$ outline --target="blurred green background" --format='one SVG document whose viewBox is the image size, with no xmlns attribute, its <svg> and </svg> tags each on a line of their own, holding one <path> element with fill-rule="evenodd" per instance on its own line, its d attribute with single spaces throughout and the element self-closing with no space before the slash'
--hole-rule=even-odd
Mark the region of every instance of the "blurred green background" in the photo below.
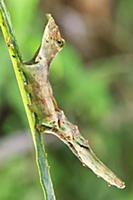
<svg viewBox="0 0 133 200">
<path fill-rule="evenodd" d="M 30 59 L 39 46 L 45 23 L 45 13 L 52 13 L 60 27 L 62 34 L 66 41 L 65 47 L 52 63 L 50 76 L 56 98 L 60 106 L 66 113 L 70 120 L 78 125 L 82 133 L 89 141 L 93 149 L 100 158 L 126 182 L 126 187 L 123 191 L 113 187 L 108 187 L 106 183 L 102 180 L 97 178 L 89 169 L 83 167 L 76 157 L 74 157 L 67 147 L 55 138 L 51 136 L 45 136 L 44 138 L 48 155 L 55 192 L 58 200 L 102 200 L 106 199 L 113 200 L 133 200 L 133 160 L 132 156 L 133 148 L 133 75 L 133 44 L 132 40 L 133 28 L 133 1 L 131 0 L 58 0 L 25 0 L 21 1 L 15 0 L 6 0 L 6 4 L 9 9 L 17 40 L 24 60 Z M 29 129 L 23 106 L 9 56 L 1 32 L 0 33 L 0 200 L 30 200 L 28 199 L 37 200 L 44 199 L 41 191 L 35 159 L 33 144 L 30 143 L 32 139 L 30 134 L 27 130 Z"/>
</svg>

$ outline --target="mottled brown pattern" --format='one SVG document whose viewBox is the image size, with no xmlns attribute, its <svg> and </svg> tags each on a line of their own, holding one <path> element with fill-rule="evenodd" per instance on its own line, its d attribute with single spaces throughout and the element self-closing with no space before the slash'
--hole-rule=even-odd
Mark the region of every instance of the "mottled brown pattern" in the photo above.
<svg viewBox="0 0 133 200">
<path fill-rule="evenodd" d="M 26 74 L 27 80 L 30 87 L 29 93 L 30 93 L 32 105 L 33 106 L 32 110 L 36 115 L 37 119 L 37 123 L 36 128 L 41 132 L 50 133 L 55 135 L 66 144 L 79 159 L 83 165 L 89 167 L 97 176 L 101 177 L 110 184 L 122 189 L 125 187 L 125 184 L 108 168 L 98 159 L 94 153 L 89 145 L 87 140 L 81 135 L 77 126 L 68 121 L 63 111 L 59 109 L 55 99 L 53 96 L 52 88 L 51 87 L 48 76 L 49 72 L 49 66 L 52 60 L 56 55 L 63 47 L 64 41 L 61 37 L 58 27 L 55 23 L 53 18 L 50 16 L 46 27 L 44 33 L 41 46 L 37 55 L 32 59 L 33 63 L 26 65 L 26 69 L 23 70 Z"/>
</svg>

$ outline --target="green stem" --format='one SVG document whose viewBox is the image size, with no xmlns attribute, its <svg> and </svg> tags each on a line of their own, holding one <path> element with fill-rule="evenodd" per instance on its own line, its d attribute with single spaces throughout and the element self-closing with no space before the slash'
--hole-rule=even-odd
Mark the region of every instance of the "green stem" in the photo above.
<svg viewBox="0 0 133 200">
<path fill-rule="evenodd" d="M 33 114 L 30 110 L 28 106 L 30 103 L 30 99 L 25 89 L 24 84 L 25 78 L 22 72 L 21 71 L 22 63 L 22 59 L 15 39 L 13 30 L 8 12 L 3 0 L 0 0 L 0 24 L 4 37 L 5 41 L 7 45 L 8 49 L 11 59 L 16 77 L 20 91 L 23 102 L 26 112 L 28 118 L 29 124 L 31 130 L 35 148 L 36 156 L 36 160 L 38 168 L 40 179 L 41 184 L 44 194 L 45 199 L 48 200 L 56 200 L 51 179 L 49 169 L 47 158 L 44 147 L 42 135 L 35 129 L 35 119 Z"/>
</svg>

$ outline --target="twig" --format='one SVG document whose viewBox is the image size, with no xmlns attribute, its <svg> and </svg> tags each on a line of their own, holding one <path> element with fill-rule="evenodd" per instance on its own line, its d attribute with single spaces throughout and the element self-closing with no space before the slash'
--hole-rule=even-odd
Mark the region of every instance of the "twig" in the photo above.
<svg viewBox="0 0 133 200">
<path fill-rule="evenodd" d="M 28 119 L 34 143 L 36 155 L 36 159 L 42 187 L 44 194 L 45 199 L 50 200 L 55 200 L 55 197 L 52 183 L 50 175 L 48 163 L 46 154 L 44 148 L 42 136 L 35 128 L 35 118 L 33 114 L 30 110 L 28 106 L 30 103 L 30 99 L 25 89 L 24 84 L 26 80 L 23 73 L 22 73 L 21 69 L 23 66 L 21 56 L 15 39 L 13 30 L 8 12 L 3 0 L 0 0 L 0 24 L 4 37 L 6 43 L 8 48 L 11 59 L 16 77 L 20 91 L 24 105 Z"/>
</svg>

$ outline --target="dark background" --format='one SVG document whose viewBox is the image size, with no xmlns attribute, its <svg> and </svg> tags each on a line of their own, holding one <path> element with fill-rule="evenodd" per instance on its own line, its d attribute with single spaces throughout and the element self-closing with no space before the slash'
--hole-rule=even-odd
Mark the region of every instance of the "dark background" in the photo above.
<svg viewBox="0 0 133 200">
<path fill-rule="evenodd" d="M 54 186 L 58 200 L 70 200 L 74 199 L 81 200 L 133 200 L 133 160 L 132 156 L 133 148 L 133 59 L 133 44 L 132 40 L 133 28 L 133 0 L 127 0 L 46 0 L 7 0 L 6 3 L 10 13 L 15 32 L 16 38 L 20 48 L 24 60 L 29 60 L 33 55 L 40 43 L 45 23 L 45 13 L 52 13 L 66 41 L 65 47 L 52 64 L 50 76 L 56 98 L 60 106 L 66 113 L 70 120 L 78 125 L 82 133 L 88 140 L 93 149 L 100 158 L 126 182 L 126 189 L 122 190 L 113 187 L 109 187 L 103 180 L 99 179 L 88 169 L 83 167 L 76 157 L 74 157 L 67 147 L 54 137 L 50 136 L 44 137 Z M 30 200 L 39 200 L 43 198 L 38 176 L 32 140 L 22 102 L 19 92 L 12 66 L 1 32 L 0 33 L 0 200 Z"/>
</svg>

